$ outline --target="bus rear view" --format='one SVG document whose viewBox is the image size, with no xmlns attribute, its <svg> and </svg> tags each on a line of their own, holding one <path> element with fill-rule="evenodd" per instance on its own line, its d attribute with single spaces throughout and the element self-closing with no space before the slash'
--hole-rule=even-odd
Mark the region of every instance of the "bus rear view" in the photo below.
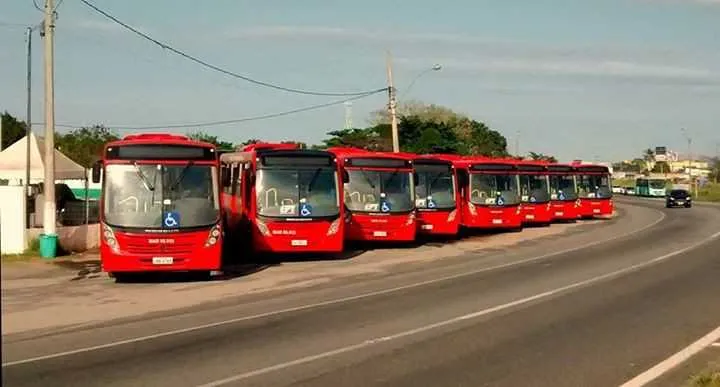
<svg viewBox="0 0 720 387">
<path fill-rule="evenodd" d="M 245 220 L 233 223 L 231 231 L 233 238 L 239 241 L 248 236 L 255 251 L 261 253 L 307 253 L 312 252 L 335 253 L 343 250 L 343 206 L 339 192 L 341 178 L 335 156 L 329 152 L 299 149 L 295 146 L 286 144 L 254 144 L 245 148 L 243 152 L 222 154 L 223 167 L 239 178 L 239 188 L 229 190 L 236 195 L 228 195 L 231 202 L 225 204 L 230 210 L 226 213 Z"/>
<path fill-rule="evenodd" d="M 98 182 L 103 173 L 103 192 L 100 205 L 101 235 L 100 251 L 103 270 L 114 276 L 119 280 L 130 273 L 148 271 L 198 271 L 206 273 L 221 268 L 221 246 L 222 242 L 221 213 L 219 203 L 219 183 L 218 162 L 215 148 L 210 144 L 193 141 L 184 136 L 155 134 L 132 135 L 106 145 L 103 160 L 93 167 L 93 180 Z"/>
<path fill-rule="evenodd" d="M 414 160 L 414 168 L 417 179 L 417 184 L 415 188 L 415 203 L 417 210 L 419 233 L 431 235 L 457 235 L 460 224 L 460 217 L 457 210 L 457 206 L 460 201 L 456 170 L 451 161 L 429 156 L 420 156 Z"/>
<path fill-rule="evenodd" d="M 587 218 L 597 216 L 608 216 L 613 214 L 612 188 L 610 175 L 608 167 L 600 165 L 579 164 L 575 166 L 577 173 L 577 181 L 580 203 L 580 216 Z"/>
<path fill-rule="evenodd" d="M 347 211 L 346 238 L 352 241 L 384 241 L 405 242 L 414 241 L 416 236 L 414 179 L 413 172 L 413 161 L 407 156 L 390 153 L 372 152 L 349 148 L 332 148 L 328 151 L 334 152 L 341 161 L 346 179 L 344 190 L 344 200 Z"/>
<path fill-rule="evenodd" d="M 568 221 L 574 221 L 578 219 L 579 215 L 579 202 L 578 198 L 575 174 L 575 169 L 572 165 L 562 164 L 549 164 L 547 168 L 549 176 L 550 201 L 553 220 Z"/>
</svg>

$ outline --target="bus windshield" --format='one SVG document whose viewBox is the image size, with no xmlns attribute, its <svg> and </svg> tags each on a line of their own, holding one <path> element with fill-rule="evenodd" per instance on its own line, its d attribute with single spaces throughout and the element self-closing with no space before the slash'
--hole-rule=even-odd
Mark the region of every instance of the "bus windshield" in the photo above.
<svg viewBox="0 0 720 387">
<path fill-rule="evenodd" d="M 338 184 L 336 170 L 332 168 L 271 168 L 257 170 L 256 187 L 257 215 L 273 217 L 329 217 L 339 215 L 340 208 L 337 190 Z"/>
<path fill-rule="evenodd" d="M 608 175 L 577 175 L 578 186 L 578 190 L 580 198 L 608 198 L 612 196 L 612 192 Z"/>
<path fill-rule="evenodd" d="M 666 188 L 666 184 L 665 180 L 649 180 L 649 184 L 650 188 L 657 189 L 662 189 Z"/>
<path fill-rule="evenodd" d="M 452 172 L 447 168 L 441 171 L 425 170 L 422 167 L 416 166 L 416 172 L 418 176 L 418 183 L 415 189 L 415 203 L 417 208 L 431 209 L 435 208 L 440 209 L 450 209 L 456 206 L 455 196 L 454 177 Z"/>
<path fill-rule="evenodd" d="M 573 201 L 578 198 L 574 176 L 570 175 L 550 175 L 550 182 L 551 200 L 568 201 Z"/>
<path fill-rule="evenodd" d="M 352 211 L 375 212 L 407 212 L 414 209 L 414 191 L 410 172 L 397 170 L 393 171 L 371 171 L 359 169 L 361 170 L 348 170 L 349 182 L 345 184 L 345 202 L 348 209 Z"/>
<path fill-rule="evenodd" d="M 204 165 L 188 165 L 140 164 L 108 164 L 105 170 L 104 203 L 104 218 L 106 223 L 111 226 L 150 229 L 173 228 L 189 228 L 213 225 L 217 222 L 219 215 L 218 183 L 216 167 Z"/>
<path fill-rule="evenodd" d="M 520 204 L 519 189 L 516 175 L 502 174 L 483 174 L 473 173 L 470 177 L 470 188 L 471 192 L 470 199 L 472 203 L 484 205 L 511 205 Z"/>
<path fill-rule="evenodd" d="M 550 196 L 548 186 L 548 180 L 546 175 L 519 175 L 520 185 L 521 202 L 540 203 L 544 203 L 550 201 Z"/>
</svg>

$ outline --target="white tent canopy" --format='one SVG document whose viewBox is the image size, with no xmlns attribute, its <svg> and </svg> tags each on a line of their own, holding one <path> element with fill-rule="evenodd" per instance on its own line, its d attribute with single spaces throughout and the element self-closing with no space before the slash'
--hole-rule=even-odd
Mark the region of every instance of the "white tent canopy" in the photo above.
<svg viewBox="0 0 720 387">
<path fill-rule="evenodd" d="M 0 152 L 0 179 L 15 179 L 24 180 L 26 175 L 26 150 L 28 138 L 27 136 Z M 54 154 L 55 162 L 55 179 L 59 180 L 82 179 L 86 179 L 86 171 L 84 167 L 76 163 L 55 148 Z M 31 133 L 29 137 L 30 145 L 30 182 L 44 181 L 45 162 L 44 142 Z"/>
</svg>

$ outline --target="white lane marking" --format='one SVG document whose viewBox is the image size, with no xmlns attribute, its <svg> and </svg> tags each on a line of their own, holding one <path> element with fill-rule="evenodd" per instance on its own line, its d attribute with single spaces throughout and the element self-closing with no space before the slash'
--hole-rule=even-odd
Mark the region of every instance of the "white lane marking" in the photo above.
<svg viewBox="0 0 720 387">
<path fill-rule="evenodd" d="M 714 342 L 716 343 L 712 343 L 711 346 L 714 347 L 720 347 L 720 342 Z"/>
<path fill-rule="evenodd" d="M 370 346 L 380 342 L 386 342 L 421 333 L 483 316 L 559 294 L 574 289 L 582 287 L 625 274 L 653 265 L 696 248 L 720 236 L 720 231 L 697 243 L 650 260 L 592 278 L 503 304 L 446 320 L 390 335 L 372 339 L 356 344 L 309 356 L 263 368 L 250 371 L 197 386 L 198 387 L 216 387 L 279 370 L 352 351 Z M 713 338 L 710 343 L 719 339 L 719 336 Z M 720 333 L 720 327 L 717 332 Z"/>
<path fill-rule="evenodd" d="M 621 385 L 621 387 L 641 387 L 651 382 L 682 363 L 709 346 L 716 345 L 712 343 L 720 339 L 720 325 L 717 328 L 690 345 L 654 366 L 641 374 Z"/>
<path fill-rule="evenodd" d="M 591 242 L 583 245 L 522 260 L 488 267 L 410 284 L 357 295 L 273 311 L 262 313 L 179 329 L 102 344 L 14 361 L 2 363 L 2 368 L 83 353 L 151 340 L 164 337 L 192 332 L 210 328 L 289 313 L 338 304 L 392 293 L 400 291 L 479 274 L 486 272 L 517 266 L 545 259 L 551 257 L 591 247 L 642 232 L 662 222 L 667 217 L 664 212 L 652 209 L 662 215 L 652 223 L 634 231 L 603 240 Z"/>
</svg>

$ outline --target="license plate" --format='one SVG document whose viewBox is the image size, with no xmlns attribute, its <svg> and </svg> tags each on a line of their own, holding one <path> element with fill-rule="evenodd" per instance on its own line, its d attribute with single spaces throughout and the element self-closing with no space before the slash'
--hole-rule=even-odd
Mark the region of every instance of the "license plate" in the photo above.
<svg viewBox="0 0 720 387">
<path fill-rule="evenodd" d="M 529 215 L 526 215 L 526 219 L 531 220 L 535 219 L 535 216 L 531 214 L 527 214 Z"/>
<path fill-rule="evenodd" d="M 385 231 L 374 231 L 373 234 L 374 237 L 385 237 L 387 236 L 387 232 Z"/>
<path fill-rule="evenodd" d="M 431 230 L 435 227 L 433 225 L 429 224 L 426 224 L 421 226 L 421 228 L 424 230 Z"/>
<path fill-rule="evenodd" d="M 307 240 L 292 240 L 291 243 L 292 246 L 307 246 Z"/>
<path fill-rule="evenodd" d="M 676 203 L 680 205 L 683 205 L 684 203 L 684 201 L 677 201 Z"/>
<path fill-rule="evenodd" d="M 562 216 L 565 214 L 562 212 L 555 212 L 555 216 Z"/>
<path fill-rule="evenodd" d="M 597 214 L 601 212 L 600 209 L 593 209 L 593 213 Z"/>
<path fill-rule="evenodd" d="M 502 219 L 493 219 L 492 222 L 494 224 L 501 224 L 503 223 Z"/>
<path fill-rule="evenodd" d="M 174 262 L 174 258 L 172 257 L 153 257 L 151 262 L 155 265 L 172 265 Z"/>
</svg>

